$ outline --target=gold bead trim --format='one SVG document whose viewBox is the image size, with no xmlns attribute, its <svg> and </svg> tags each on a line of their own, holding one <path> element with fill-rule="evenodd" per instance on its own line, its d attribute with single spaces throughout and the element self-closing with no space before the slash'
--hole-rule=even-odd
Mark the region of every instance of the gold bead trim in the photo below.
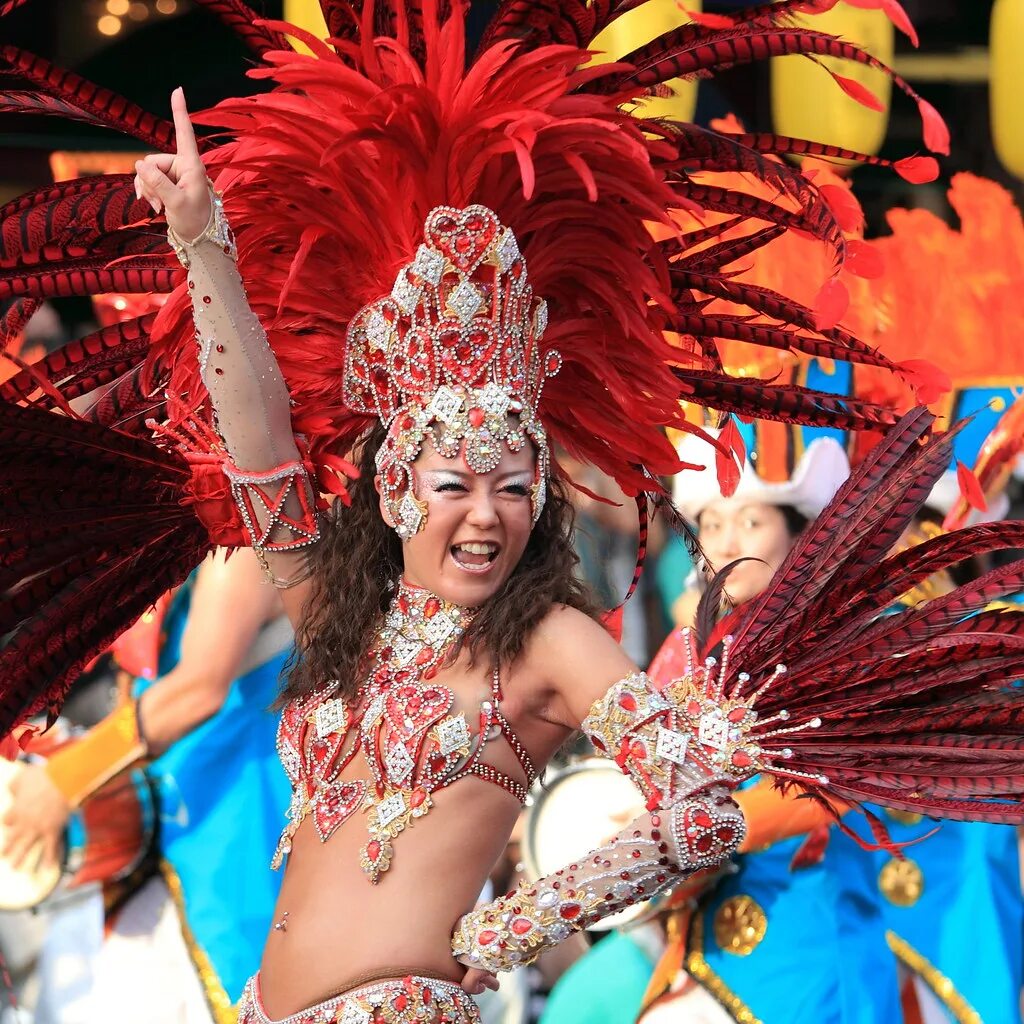
<svg viewBox="0 0 1024 1024">
<path fill-rule="evenodd" d="M 183 887 L 180 878 L 170 863 L 162 859 L 160 863 L 160 869 L 179 917 L 183 940 L 201 983 L 202 989 L 215 1024 L 237 1024 L 238 1007 L 232 1004 L 224 987 L 205 950 L 199 945 L 189 925 L 185 913 Z"/>
<path fill-rule="evenodd" d="M 764 1024 L 755 1014 L 709 965 L 703 955 L 704 941 L 704 929 L 702 913 L 698 912 L 693 914 L 689 940 L 689 949 L 686 961 L 686 969 L 692 978 L 700 984 L 716 999 L 738 1024 Z"/>
<path fill-rule="evenodd" d="M 941 973 L 934 965 L 902 938 L 892 931 L 887 931 L 886 936 L 890 948 L 900 962 L 924 981 L 958 1024 L 985 1024 L 981 1016 L 956 989 L 952 980 Z"/>
</svg>

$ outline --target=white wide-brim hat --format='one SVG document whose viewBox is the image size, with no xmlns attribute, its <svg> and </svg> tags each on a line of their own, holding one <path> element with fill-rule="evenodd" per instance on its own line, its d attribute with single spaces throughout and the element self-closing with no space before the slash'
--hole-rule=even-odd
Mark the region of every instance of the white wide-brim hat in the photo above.
<svg viewBox="0 0 1024 1024">
<path fill-rule="evenodd" d="M 739 483 L 732 497 L 775 506 L 791 506 L 807 519 L 813 519 L 821 513 L 850 474 L 849 459 L 844 449 L 835 438 L 821 437 L 812 441 L 803 452 L 788 480 L 775 482 L 763 480 L 756 472 L 749 458 L 745 458 Z M 676 505 L 687 519 L 696 523 L 701 512 L 714 502 L 722 498 L 715 467 L 716 449 L 705 440 L 694 435 L 687 435 L 677 447 L 680 459 L 685 463 L 705 467 L 700 471 L 687 470 L 678 474 L 674 480 L 673 495 Z M 713 428 L 705 428 L 707 434 L 717 438 L 719 432 Z"/>
</svg>

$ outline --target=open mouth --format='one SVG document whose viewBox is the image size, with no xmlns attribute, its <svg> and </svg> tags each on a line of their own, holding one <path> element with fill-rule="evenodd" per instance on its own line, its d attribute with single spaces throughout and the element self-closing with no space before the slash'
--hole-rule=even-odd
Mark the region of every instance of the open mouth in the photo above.
<svg viewBox="0 0 1024 1024">
<path fill-rule="evenodd" d="M 465 542 L 450 546 L 450 553 L 453 560 L 461 569 L 472 572 L 479 573 L 488 571 L 497 558 L 500 551 L 500 545 L 495 542 Z"/>
</svg>

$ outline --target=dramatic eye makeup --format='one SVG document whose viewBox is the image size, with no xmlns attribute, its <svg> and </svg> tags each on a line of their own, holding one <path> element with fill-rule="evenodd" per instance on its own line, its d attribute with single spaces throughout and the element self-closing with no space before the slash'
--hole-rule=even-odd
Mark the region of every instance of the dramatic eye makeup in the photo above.
<svg viewBox="0 0 1024 1024">
<path fill-rule="evenodd" d="M 464 492 L 468 489 L 462 477 L 458 474 L 441 470 L 421 472 L 420 476 L 423 483 L 432 491 L 436 493 Z"/>
<path fill-rule="evenodd" d="M 524 473 L 507 479 L 501 484 L 500 491 L 504 493 L 519 497 L 524 497 L 529 496 L 530 491 L 530 487 L 533 481 L 532 475 Z"/>
</svg>

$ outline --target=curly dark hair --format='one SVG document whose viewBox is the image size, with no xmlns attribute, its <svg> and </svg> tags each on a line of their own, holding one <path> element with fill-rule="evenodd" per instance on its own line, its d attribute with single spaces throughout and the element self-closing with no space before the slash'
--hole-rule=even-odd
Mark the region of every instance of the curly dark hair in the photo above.
<svg viewBox="0 0 1024 1024">
<path fill-rule="evenodd" d="M 403 568 L 402 542 L 382 518 L 374 482 L 374 456 L 385 436 L 384 426 L 377 425 L 366 437 L 359 455 L 360 476 L 350 485 L 351 507 L 337 505 L 322 524 L 322 538 L 312 552 L 312 592 L 297 638 L 297 647 L 279 704 L 305 694 L 328 680 L 339 680 L 338 696 L 351 697 L 357 692 L 367 668 L 364 661 Z M 599 614 L 587 587 L 575 574 L 578 561 L 573 545 L 574 509 L 558 479 L 549 479 L 546 503 L 518 563 L 500 590 L 480 608 L 461 642 L 474 660 L 485 659 L 494 665 L 509 665 L 522 651 L 529 635 L 554 605 L 568 605 L 596 618 Z"/>
</svg>

